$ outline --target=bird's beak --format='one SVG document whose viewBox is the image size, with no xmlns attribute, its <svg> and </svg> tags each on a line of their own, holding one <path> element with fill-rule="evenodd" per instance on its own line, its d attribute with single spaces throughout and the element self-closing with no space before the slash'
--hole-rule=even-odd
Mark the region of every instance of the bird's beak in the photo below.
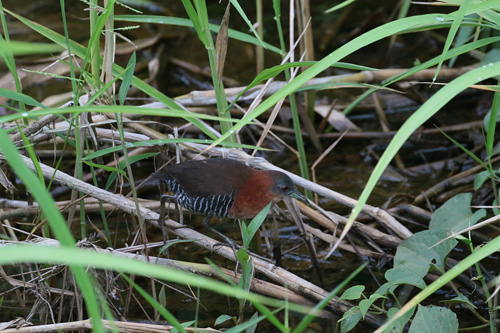
<svg viewBox="0 0 500 333">
<path fill-rule="evenodd" d="M 306 197 L 296 189 L 295 191 L 291 193 L 290 197 L 292 197 L 292 198 L 300 200 L 306 203 L 308 202 Z"/>
</svg>

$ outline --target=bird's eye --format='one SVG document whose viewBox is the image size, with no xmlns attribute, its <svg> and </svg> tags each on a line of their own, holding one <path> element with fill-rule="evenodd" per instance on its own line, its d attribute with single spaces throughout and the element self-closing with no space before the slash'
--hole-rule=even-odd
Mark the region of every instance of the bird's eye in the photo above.
<svg viewBox="0 0 500 333">
<path fill-rule="evenodd" d="M 287 185 L 283 185 L 281 188 L 282 191 L 285 192 L 289 190 L 287 189 L 289 189 Z"/>
</svg>

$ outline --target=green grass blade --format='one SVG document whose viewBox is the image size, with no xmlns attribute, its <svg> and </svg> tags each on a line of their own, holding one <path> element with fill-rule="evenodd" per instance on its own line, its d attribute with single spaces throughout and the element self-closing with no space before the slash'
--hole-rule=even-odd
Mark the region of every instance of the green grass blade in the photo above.
<svg viewBox="0 0 500 333">
<path fill-rule="evenodd" d="M 497 115 L 499 106 L 500 93 L 499 92 L 495 92 L 491 109 L 490 113 L 490 117 L 488 125 L 487 132 L 486 149 L 488 158 L 491 159 L 493 150 L 495 132 L 497 119 Z"/>
<path fill-rule="evenodd" d="M 8 44 L 4 41 L 0 43 L 0 57 L 4 58 L 8 53 L 15 55 L 24 55 L 41 54 L 61 52 L 64 49 L 60 46 L 55 44 L 49 43 L 39 43 L 16 41 L 11 41 Z"/>
<path fill-rule="evenodd" d="M 385 169 L 401 147 L 415 130 L 436 113 L 455 96 L 477 82 L 500 74 L 500 62 L 489 65 L 486 65 L 468 72 L 457 78 L 442 88 L 436 93 L 413 114 L 400 128 L 392 140 L 377 164 L 370 177 L 356 205 L 353 209 L 348 221 L 347 225 L 340 238 L 341 240 L 359 213 Z"/>
<path fill-rule="evenodd" d="M 27 95 L 20 93 L 15 92 L 9 89 L 4 88 L 0 88 L 0 96 L 1 96 L 26 104 L 26 105 L 35 106 L 42 108 L 46 108 L 46 106 L 45 106 L 33 98 Z"/>
<path fill-rule="evenodd" d="M 190 113 L 182 109 L 166 109 L 146 108 L 128 105 L 122 106 L 114 106 L 111 109 L 109 106 L 105 106 L 89 105 L 91 106 L 77 107 L 70 107 L 62 109 L 50 108 L 46 108 L 42 110 L 35 110 L 28 113 L 20 113 L 12 114 L 0 117 L 0 123 L 8 122 L 18 120 L 27 117 L 43 116 L 49 114 L 81 113 L 82 112 L 100 112 L 104 113 L 111 112 L 115 112 L 125 114 L 136 114 L 156 116 L 173 117 L 183 118 L 188 120 L 203 119 L 219 121 L 221 119 L 215 116 Z"/>
<path fill-rule="evenodd" d="M 417 66 L 413 67 L 406 72 L 388 79 L 384 81 L 382 87 L 375 88 L 368 90 L 361 95 L 352 102 L 349 106 L 344 109 L 344 114 L 348 114 L 362 101 L 369 96 L 375 91 L 385 86 L 390 85 L 411 75 L 423 69 L 429 68 L 437 64 L 440 61 L 441 57 L 440 55 Z M 480 48 L 486 45 L 492 44 L 500 41 L 500 37 L 491 37 L 478 40 L 452 49 L 447 52 L 447 56 L 445 60 L 452 58 L 457 56 Z"/>
<path fill-rule="evenodd" d="M 231 4 L 233 5 L 245 22 L 254 35 L 258 40 L 260 42 L 261 46 L 266 47 L 262 40 L 261 40 L 252 23 L 248 18 L 243 10 L 239 4 L 237 0 L 230 0 Z"/>
<path fill-rule="evenodd" d="M 38 178 L 28 168 L 23 162 L 17 150 L 11 142 L 5 131 L 0 129 L 0 149 L 11 167 L 16 173 L 23 183 L 31 193 L 42 209 L 50 225 L 52 231 L 61 243 L 62 248 L 74 250 L 76 244 L 74 239 L 67 227 L 66 222 L 59 211 L 53 199 L 40 182 Z M 93 323 L 97 329 L 103 328 L 99 308 L 91 281 L 84 268 L 80 266 L 70 265 L 72 271 L 82 294 L 83 294 L 89 317 L 93 318 Z M 6 256 L 4 264 L 8 263 L 10 256 Z M 19 262 L 30 262 L 29 257 Z M 32 251 L 37 251 L 33 247 Z"/>
<path fill-rule="evenodd" d="M 336 287 L 320 302 L 314 307 L 311 311 L 299 324 L 292 332 L 295 333 L 303 332 L 307 327 L 323 308 L 325 308 L 330 300 L 334 297 L 343 289 L 347 286 L 350 281 L 354 279 L 369 263 L 365 262 L 353 272 L 341 283 Z"/>
<path fill-rule="evenodd" d="M 147 292 L 125 274 L 120 274 L 134 289 L 138 291 L 145 300 L 156 309 L 160 315 L 174 327 L 181 332 L 187 332 L 181 324 L 173 314 L 165 308 L 157 301 Z"/>
<path fill-rule="evenodd" d="M 190 27 L 194 27 L 193 23 L 189 19 L 174 17 L 163 16 L 145 15 L 116 15 L 115 18 L 116 21 L 122 21 L 144 23 L 163 24 L 181 26 Z M 263 44 L 266 49 L 275 53 L 281 54 L 282 53 L 280 49 L 268 43 L 259 41 L 258 39 L 250 35 L 233 29 L 228 29 L 228 36 L 233 39 L 252 44 L 259 46 Z M 218 33 L 220 26 L 215 24 L 210 24 L 209 27 L 212 32 Z"/>
<path fill-rule="evenodd" d="M 246 298 L 250 301 L 256 301 L 269 306 L 278 307 L 283 305 L 282 300 L 279 300 L 244 291 L 237 287 L 233 287 L 217 280 L 193 274 L 172 268 L 158 265 L 134 259 L 126 258 L 110 254 L 78 249 L 65 246 L 57 248 L 53 247 L 30 245 L 21 245 L 17 244 L 0 247 L 0 265 L 31 262 L 36 263 L 68 264 L 85 267 L 90 266 L 100 269 L 104 269 L 145 276 L 149 276 L 183 285 L 190 285 L 191 287 L 202 288 L 223 295 Z M 295 304 L 290 304 L 290 309 L 302 313 L 307 313 L 310 309 L 309 307 Z"/>
<path fill-rule="evenodd" d="M 32 29 L 61 46 L 66 47 L 66 41 L 64 37 L 57 33 L 35 22 L 25 18 L 7 9 L 3 9 Z M 138 78 L 134 76 L 131 84 L 146 94 L 156 99 L 171 109 L 179 110 L 181 107 L 171 99 L 146 83 Z M 74 54 L 80 58 L 85 59 L 88 50 L 83 46 L 73 41 L 70 41 L 71 49 Z M 203 118 L 198 115 L 191 118 L 189 118 L 191 123 L 196 126 L 206 134 L 209 138 L 216 139 L 215 135 L 195 118 Z M 116 64 L 113 64 L 113 75 L 120 76 L 124 69 Z M 163 110 L 166 112 L 169 110 Z"/>
<path fill-rule="evenodd" d="M 261 103 L 253 112 L 249 114 L 241 121 L 231 128 L 231 132 L 236 132 L 251 121 L 273 106 L 280 100 L 295 91 L 306 82 L 347 56 L 364 47 L 393 34 L 398 33 L 412 27 L 428 24 L 434 24 L 441 23 L 442 15 L 434 14 L 427 14 L 425 15 L 415 16 L 402 19 L 388 23 L 369 31 L 347 43 L 336 50 L 299 75 L 284 87 Z M 226 140 L 230 133 L 226 133 L 214 142 L 214 145 Z M 454 16 L 447 15 L 451 18 Z"/>
<path fill-rule="evenodd" d="M 124 74 L 123 80 L 119 90 L 119 104 L 124 105 L 127 94 L 128 91 L 132 82 L 134 72 L 136 64 L 136 54 L 134 51 L 131 56 Z"/>
<path fill-rule="evenodd" d="M 189 17 L 188 21 L 192 24 L 191 25 L 195 30 L 201 42 L 205 45 L 207 45 L 207 41 L 204 32 L 203 34 L 202 23 L 196 11 L 191 2 L 191 0 L 182 0 L 182 2 L 187 13 Z"/>
<path fill-rule="evenodd" d="M 276 315 L 275 314 L 276 311 L 272 311 L 270 310 L 262 304 L 258 302 L 252 302 L 253 306 L 261 313 L 265 316 L 268 321 L 272 324 L 281 332 L 290 332 L 289 328 L 282 323 L 280 321 Z"/>
<path fill-rule="evenodd" d="M 442 57 L 437 67 L 435 77 L 434 75 L 433 81 L 435 81 L 443 62 L 446 58 L 448 50 L 449 50 L 454 39 L 459 29 L 464 18 L 465 14 L 471 3 L 471 0 L 464 0 L 461 5 L 454 19 L 445 43 L 442 54 Z"/>
<path fill-rule="evenodd" d="M 326 14 L 336 11 L 344 7 L 349 5 L 355 1 L 357 0 L 346 0 L 332 7 L 325 11 L 323 12 Z"/>
<path fill-rule="evenodd" d="M 146 147 L 150 147 L 158 145 L 170 144 L 179 143 L 192 143 L 207 144 L 211 141 L 204 139 L 177 138 L 176 138 L 168 138 L 164 139 L 148 140 L 146 141 L 130 142 L 126 144 L 126 148 Z M 101 156 L 105 156 L 106 155 L 123 149 L 123 145 L 117 145 L 117 146 L 106 148 L 89 154 L 84 157 L 83 160 L 91 160 Z M 257 149 L 263 149 L 258 147 L 250 145 L 224 142 L 222 146 L 230 148 Z"/>
<path fill-rule="evenodd" d="M 13 53 L 11 52 L 10 43 L 10 38 L 9 34 L 3 6 L 2 1 L 0 0 L 0 19 L 2 26 L 2 31 L 4 35 L 0 34 L 0 50 L 1 48 L 0 55 L 1 56 L 14 79 L 15 86 L 18 93 L 22 93 L 21 81 L 20 80 L 15 62 Z M 20 107 L 22 111 L 25 111 L 26 109 L 24 104 L 20 102 Z"/>
<path fill-rule="evenodd" d="M 436 127 L 443 135 L 444 136 L 468 155 L 472 158 L 479 164 L 481 165 L 487 170 L 489 169 L 487 165 L 477 156 L 472 152 L 466 148 L 458 142 L 452 138 L 438 127 L 436 125 Z"/>
</svg>

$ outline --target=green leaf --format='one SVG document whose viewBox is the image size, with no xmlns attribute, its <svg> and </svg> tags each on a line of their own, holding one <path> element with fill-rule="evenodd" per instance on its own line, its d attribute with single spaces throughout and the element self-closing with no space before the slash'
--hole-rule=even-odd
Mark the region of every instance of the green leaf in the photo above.
<svg viewBox="0 0 500 333">
<path fill-rule="evenodd" d="M 488 130 L 489 124 L 492 110 L 490 109 L 486 115 L 485 116 L 483 120 L 483 127 L 487 132 Z M 495 121 L 497 124 L 500 120 L 500 115 L 497 111 L 496 115 L 496 119 Z"/>
<path fill-rule="evenodd" d="M 324 12 L 325 14 L 333 12 L 338 10 L 346 6 L 347 6 L 357 0 L 346 0 L 332 7 L 325 11 Z"/>
<path fill-rule="evenodd" d="M 165 308 L 167 304 L 167 300 L 166 296 L 165 287 L 163 284 L 158 295 L 158 300 L 160 305 L 164 308 Z"/>
<path fill-rule="evenodd" d="M 417 233 L 407 239 L 399 246 L 394 259 L 394 267 L 407 267 L 410 265 L 414 267 L 413 262 L 414 259 L 421 258 L 429 264 L 433 264 L 439 269 L 444 271 L 445 267 L 444 265 L 446 257 L 452 249 L 456 246 L 457 242 L 455 239 L 449 239 L 435 246 L 435 244 L 447 237 L 448 233 L 445 230 L 440 229 L 436 230 L 428 230 Z M 421 277 L 425 276 L 428 273 L 423 271 Z"/>
<path fill-rule="evenodd" d="M 494 214 L 497 215 L 499 211 L 497 206 L 498 206 L 497 200 L 495 198 L 492 203 L 492 209 Z"/>
<path fill-rule="evenodd" d="M 134 51 L 131 56 L 127 65 L 120 88 L 119 93 L 119 102 L 122 106 L 124 103 L 134 75 L 136 63 L 136 55 L 135 51 Z"/>
<path fill-rule="evenodd" d="M 250 285 L 252 278 L 253 266 L 253 262 L 245 248 L 240 248 L 237 252 L 237 257 L 240 264 L 242 268 L 242 272 L 240 278 L 238 282 L 238 286 L 243 290 L 248 291 L 250 290 Z M 240 300 L 240 305 L 243 305 L 243 300 Z"/>
<path fill-rule="evenodd" d="M 470 300 L 461 293 L 459 293 L 459 295 L 449 300 L 442 300 L 441 302 L 446 304 L 455 305 L 460 305 L 465 304 L 471 307 L 472 308 L 477 309 L 477 306 L 473 304 Z"/>
<path fill-rule="evenodd" d="M 474 191 L 475 191 L 479 190 L 486 180 L 488 180 L 490 175 L 490 172 L 485 170 L 477 174 L 477 175 L 474 180 Z M 498 173 L 498 170 L 497 171 Z"/>
<path fill-rule="evenodd" d="M 385 283 L 381 285 L 374 293 L 375 294 L 387 295 L 387 293 L 392 292 L 394 291 L 395 287 L 391 286 L 389 283 Z"/>
<path fill-rule="evenodd" d="M 301 66 L 311 66 L 317 62 L 311 61 L 306 62 L 292 62 L 280 65 L 277 65 L 270 68 L 265 69 L 256 76 L 250 84 L 246 86 L 244 90 L 240 92 L 228 107 L 229 111 L 233 106 L 239 99 L 242 96 L 248 91 L 256 86 L 265 80 L 270 79 L 278 75 L 285 70 L 289 68 L 293 68 Z"/>
<path fill-rule="evenodd" d="M 254 314 L 250 320 L 245 321 L 240 324 L 228 329 L 223 332 L 228 333 L 240 333 L 248 329 L 251 333 L 252 331 L 251 330 L 255 327 L 262 321 L 267 318 L 265 315 L 257 316 Z M 273 311 L 277 313 L 277 310 Z"/>
<path fill-rule="evenodd" d="M 193 6 L 193 5 L 190 0 L 182 0 L 182 2 L 188 15 L 190 24 L 195 30 L 200 40 L 203 44 L 203 45 L 207 46 L 207 41 L 203 32 L 203 23 L 200 17 L 200 13 L 197 12 Z"/>
<path fill-rule="evenodd" d="M 487 214 L 485 209 L 479 209 L 473 214 L 470 207 L 471 207 L 472 193 L 463 193 L 455 196 L 450 199 L 433 213 L 429 226 L 429 230 L 438 229 L 442 229 L 446 231 L 454 233 L 474 225 Z"/>
<path fill-rule="evenodd" d="M 34 54 L 53 53 L 60 52 L 64 49 L 60 46 L 55 44 L 49 43 L 35 43 L 31 42 L 13 41 L 7 42 L 1 38 L 0 43 L 0 57 L 5 57 L 10 53 L 14 55 L 27 55 Z"/>
<path fill-rule="evenodd" d="M 420 333 L 424 332 L 441 333 L 454 333 L 458 332 L 458 326 L 459 326 L 457 317 L 455 313 L 448 309 L 443 307 L 429 306 L 423 306 L 419 304 L 417 312 L 409 329 L 409 333 Z"/>
<path fill-rule="evenodd" d="M 248 261 L 250 257 L 248 253 L 244 248 L 240 248 L 237 252 L 237 256 L 239 261 L 242 262 L 246 262 Z"/>
<path fill-rule="evenodd" d="M 470 247 L 474 247 L 473 243 L 470 239 L 466 237 L 461 235 L 457 235 L 455 238 L 459 241 L 464 243 L 468 245 Z"/>
<path fill-rule="evenodd" d="M 194 242 L 194 240 L 186 239 L 178 239 L 180 240 L 170 241 L 166 244 L 161 247 L 158 252 L 159 252 L 159 255 L 163 254 L 168 248 L 174 245 L 181 243 L 187 243 Z M 159 260 L 159 257 L 158 258 Z"/>
<path fill-rule="evenodd" d="M 461 25 L 462 22 L 472 1 L 473 0 L 463 0 L 460 6 L 458 11 L 454 14 L 453 22 L 450 28 L 449 33 L 446 39 L 444 47 L 442 53 L 441 59 L 437 66 L 436 73 L 433 79 L 434 82 L 437 77 L 442 64 L 446 59 L 447 53 L 449 50 Z"/>
<path fill-rule="evenodd" d="M 391 285 L 395 286 L 404 284 L 411 285 L 423 289 L 427 286 L 425 282 L 421 276 L 420 277 L 422 271 L 428 271 L 430 267 L 430 263 L 426 265 L 427 261 L 423 260 L 418 260 L 424 263 L 422 269 L 416 272 L 412 269 L 410 269 L 414 267 L 402 267 L 389 269 L 385 274 L 386 279 Z"/>
<path fill-rule="evenodd" d="M 341 320 L 341 332 L 348 332 L 354 328 L 362 318 L 362 315 L 360 310 L 358 306 L 356 306 L 346 311 L 348 312 L 345 312 Z"/>
<path fill-rule="evenodd" d="M 270 203 L 265 207 L 253 218 L 251 222 L 248 226 L 248 228 L 247 229 L 245 225 L 245 231 L 243 231 L 243 225 L 245 224 L 242 224 L 242 231 L 243 247 L 248 250 L 251 241 L 254 236 L 259 229 L 262 224 L 267 216 L 268 213 L 271 206 L 271 203 Z"/>
<path fill-rule="evenodd" d="M 398 248 L 394 260 L 394 268 L 387 271 L 385 276 L 391 285 L 406 284 L 410 284 L 424 289 L 426 285 L 422 278 L 428 273 L 431 266 L 435 265 L 439 270 L 444 271 L 444 263 L 448 253 L 457 245 L 457 240 L 453 239 L 449 239 L 435 246 L 435 244 L 447 237 L 447 231 L 440 229 L 435 230 L 428 230 L 417 233 L 405 240 Z"/>
<path fill-rule="evenodd" d="M 488 66 L 491 62 L 492 63 L 500 61 L 500 49 L 496 48 L 493 48 L 484 55 L 480 60 L 480 64 L 484 66 Z M 499 79 L 500 78 L 499 76 L 494 77 L 497 79 Z"/>
<path fill-rule="evenodd" d="M 250 28 L 254 35 L 259 41 L 264 48 L 266 47 L 255 30 L 254 26 L 253 25 L 246 15 L 245 13 L 237 1 L 238 0 L 230 0 L 231 3 L 236 9 L 240 15 L 246 23 L 249 28 Z"/>
<path fill-rule="evenodd" d="M 245 333 L 255 333 L 257 328 L 258 322 L 255 322 L 255 323 L 247 328 L 246 327 Z M 251 320 L 253 321 L 257 320 L 259 317 L 259 312 L 257 311 L 252 315 Z"/>
<path fill-rule="evenodd" d="M 362 285 L 359 285 L 348 288 L 342 295 L 341 294 L 340 300 L 344 300 L 342 299 L 348 300 L 352 300 L 359 299 L 361 296 L 365 288 L 366 287 Z"/>
<path fill-rule="evenodd" d="M 467 25 L 463 22 L 461 27 L 460 27 L 456 37 L 454 45 L 457 47 L 463 45 L 471 39 L 472 39 L 476 30 L 477 29 L 473 26 Z M 464 18 L 467 22 L 471 19 L 477 20 L 479 15 L 475 14 L 471 14 Z M 458 57 L 452 57 L 448 63 L 448 67 L 451 68 L 453 67 Z"/>
<path fill-rule="evenodd" d="M 486 147 L 487 155 L 491 160 L 494 142 L 494 138 L 496 126 L 496 120 L 498 116 L 498 111 L 499 105 L 500 95 L 499 91 L 494 93 L 493 102 L 491 108 L 489 112 L 490 113 L 490 117 L 494 118 L 490 120 L 488 124 L 487 130 Z"/>
<path fill-rule="evenodd" d="M 104 165 L 95 163 L 88 161 L 83 161 L 83 163 L 87 164 L 87 165 L 102 169 L 109 172 L 117 172 L 121 174 L 126 177 L 127 176 L 125 172 L 122 169 L 114 167 Z"/>
<path fill-rule="evenodd" d="M 462 145 L 457 141 L 452 138 L 438 127 L 436 126 L 441 133 L 449 140 L 462 150 L 468 155 L 472 158 L 479 164 L 483 166 L 484 168 L 488 170 L 489 169 L 487 165 L 477 156 L 472 152 Z"/>
<path fill-rule="evenodd" d="M 445 273 L 423 290 L 415 296 L 385 324 L 380 328 L 381 332 L 388 328 L 392 322 L 404 315 L 409 311 L 413 309 L 415 305 L 421 302 L 431 295 L 436 291 L 452 280 L 454 278 L 481 260 L 494 253 L 497 252 L 500 247 L 500 236 L 497 236 L 484 245 L 475 249 L 475 251 L 458 263 L 450 270 Z"/>
<path fill-rule="evenodd" d="M 228 315 L 221 315 L 218 317 L 217 318 L 215 322 L 215 326 L 219 325 L 229 320 L 231 320 L 234 318 Z"/>
<path fill-rule="evenodd" d="M 115 15 L 115 21 L 122 21 L 143 23 L 152 24 L 163 24 L 181 26 L 190 27 L 194 27 L 194 24 L 198 24 L 198 20 L 192 21 L 190 19 L 166 16 L 144 15 Z M 261 46 L 261 42 L 267 50 L 280 54 L 282 50 L 268 43 L 263 42 L 256 38 L 248 34 L 232 29 L 228 29 L 228 37 L 233 39 L 260 46 Z M 209 26 L 212 32 L 218 33 L 221 25 L 211 24 Z"/>
<path fill-rule="evenodd" d="M 111 185 L 116 178 L 117 177 L 117 173 L 119 173 L 123 175 L 128 179 L 126 172 L 124 170 L 127 166 L 127 160 L 123 160 L 119 163 L 118 168 L 111 168 L 114 170 L 108 170 L 104 168 L 102 168 L 108 171 L 112 171 L 106 183 L 105 187 L 106 191 Z M 144 159 L 148 159 L 148 158 L 156 155 L 159 153 L 146 153 L 144 154 L 139 154 L 131 156 L 128 158 L 128 162 L 131 164 Z M 90 163 L 92 162 L 84 161 L 84 163 Z M 102 166 L 97 166 L 100 167 Z"/>
<path fill-rule="evenodd" d="M 27 105 L 40 107 L 41 108 L 48 108 L 30 96 L 20 93 L 15 92 L 9 89 L 1 88 L 0 89 L 0 96 L 2 96 L 16 101 L 21 102 Z"/>
<path fill-rule="evenodd" d="M 375 294 L 370 295 L 369 299 L 365 299 L 361 301 L 360 300 L 359 307 L 361 312 L 364 319 L 364 317 L 373 303 L 378 299 L 383 298 L 385 298 L 385 296 L 381 294 L 373 293 Z"/>
<path fill-rule="evenodd" d="M 390 326 L 390 329 L 387 330 L 387 332 L 404 332 L 404 329 L 406 325 L 412 316 L 415 310 L 415 308 L 412 309 L 412 310 L 408 312 L 403 316 L 394 321 Z M 394 307 L 389 309 L 387 314 L 389 319 L 393 317 L 399 310 L 399 309 Z"/>
</svg>

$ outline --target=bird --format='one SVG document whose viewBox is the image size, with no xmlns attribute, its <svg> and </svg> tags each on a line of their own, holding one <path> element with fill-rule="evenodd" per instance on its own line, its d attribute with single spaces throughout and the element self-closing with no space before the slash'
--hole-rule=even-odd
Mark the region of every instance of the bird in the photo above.
<svg viewBox="0 0 500 333">
<path fill-rule="evenodd" d="M 240 219 L 249 219 L 254 217 L 266 206 L 271 202 L 275 204 L 287 197 L 306 201 L 305 196 L 299 192 L 291 178 L 283 172 L 271 170 L 259 170 L 252 168 L 241 162 L 235 160 L 223 158 L 215 158 L 200 160 L 191 160 L 177 164 L 168 165 L 154 173 L 153 177 L 165 183 L 176 199 L 180 206 L 188 210 L 208 215 L 202 223 L 207 225 L 212 217 L 226 217 Z"/>
</svg>

